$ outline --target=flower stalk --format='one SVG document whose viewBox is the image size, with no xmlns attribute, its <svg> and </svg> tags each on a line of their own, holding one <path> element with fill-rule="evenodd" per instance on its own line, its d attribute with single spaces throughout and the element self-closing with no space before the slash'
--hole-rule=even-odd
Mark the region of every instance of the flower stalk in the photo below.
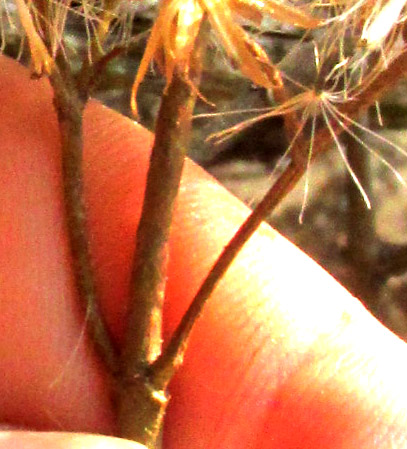
<svg viewBox="0 0 407 449">
<path fill-rule="evenodd" d="M 171 339 L 166 349 L 154 364 L 154 369 L 158 372 L 173 369 L 172 361 L 178 359 L 181 363 L 187 346 L 187 342 L 194 324 L 199 317 L 206 302 L 228 269 L 239 252 L 261 224 L 273 211 L 276 207 L 295 186 L 309 167 L 308 156 L 310 141 L 300 135 L 293 144 L 291 150 L 293 154 L 291 163 L 287 166 L 256 207 L 223 250 L 209 272 Z M 394 60 L 388 67 L 387 71 L 380 73 L 358 97 L 342 105 L 339 110 L 350 118 L 358 115 L 379 99 L 382 94 L 393 86 L 407 71 L 407 57 L 405 53 Z M 333 139 L 332 133 L 325 128 L 321 128 L 312 136 L 314 149 L 312 159 L 329 150 L 332 145 Z M 290 111 L 287 115 L 289 123 L 287 131 L 291 133 L 297 121 Z M 332 125 L 337 136 L 344 131 L 337 123 Z"/>
<path fill-rule="evenodd" d="M 121 355 L 121 362 L 119 402 L 119 423 L 121 436 L 143 443 L 150 449 L 157 447 L 157 442 L 168 400 L 167 387 L 172 376 L 157 376 L 153 367 L 162 350 L 162 312 L 165 290 L 169 245 L 169 238 L 175 201 L 179 189 L 182 171 L 188 148 L 191 130 L 192 116 L 197 96 L 197 88 L 201 73 L 201 66 L 207 43 L 207 29 L 205 21 L 201 25 L 189 62 L 188 73 L 181 67 L 175 67 L 170 81 L 162 97 L 162 101 L 156 125 L 155 140 L 150 158 L 144 201 L 136 238 L 136 243 L 130 289 L 130 301 L 124 348 Z"/>
<path fill-rule="evenodd" d="M 117 352 L 100 309 L 89 243 L 86 208 L 84 203 L 83 186 L 83 112 L 89 96 L 89 89 L 87 84 L 77 85 L 77 79 L 64 62 L 57 58 L 57 65 L 50 76 L 50 81 L 54 91 L 54 105 L 56 110 L 61 144 L 62 174 L 66 223 L 73 263 L 73 267 L 79 299 L 83 307 L 88 330 L 97 351 L 111 375 L 117 370 L 118 363 Z"/>
</svg>

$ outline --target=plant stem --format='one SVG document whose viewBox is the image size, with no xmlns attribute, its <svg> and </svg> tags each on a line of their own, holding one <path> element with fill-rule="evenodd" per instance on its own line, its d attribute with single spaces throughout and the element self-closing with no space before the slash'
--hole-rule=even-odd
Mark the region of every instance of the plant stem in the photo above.
<svg viewBox="0 0 407 449">
<path fill-rule="evenodd" d="M 222 252 L 204 281 L 164 351 L 152 366 L 153 374 L 156 378 L 167 377 L 182 363 L 187 344 L 188 337 L 206 302 L 240 250 L 257 229 L 260 224 L 292 189 L 301 178 L 307 167 L 307 153 L 309 146 L 309 141 L 301 136 L 292 147 L 293 158 L 291 162 L 287 167 L 244 223 Z M 384 92 L 392 87 L 404 74 L 407 68 L 407 54 L 405 53 L 390 63 L 386 71 L 380 73 L 360 95 L 353 100 L 338 107 L 340 111 L 350 117 L 355 117 L 380 97 Z M 331 147 L 332 136 L 328 130 L 320 128 L 316 133 L 314 143 L 314 158 Z M 290 116 L 287 128 L 288 134 L 295 134 L 295 118 Z M 333 127 L 338 136 L 343 130 L 337 122 Z"/>
<path fill-rule="evenodd" d="M 87 231 L 86 212 L 83 200 L 83 180 L 82 165 L 83 143 L 83 113 L 87 98 L 86 88 L 82 91 L 76 87 L 75 79 L 68 68 L 62 60 L 57 58 L 57 67 L 49 77 L 54 91 L 54 104 L 56 109 L 61 141 L 63 186 L 66 221 L 73 264 L 73 269 L 79 298 L 84 308 L 87 326 L 96 349 L 110 372 L 114 373 L 119 365 L 116 351 L 100 310 L 96 291 Z"/>
<path fill-rule="evenodd" d="M 188 74 L 176 67 L 171 81 L 164 92 L 156 126 L 155 140 L 151 155 L 142 212 L 137 232 L 132 274 L 129 309 L 124 348 L 121 355 L 121 364 L 119 402 L 119 423 L 121 436 L 144 444 L 149 448 L 156 447 L 157 438 L 160 431 L 168 399 L 165 391 L 170 378 L 158 379 L 151 376 L 151 365 L 161 353 L 162 345 L 162 311 L 167 273 L 168 245 L 174 206 L 180 183 L 182 171 L 189 143 L 192 119 L 197 93 L 201 69 L 201 61 L 205 51 L 206 45 L 201 29 Z"/>
<path fill-rule="evenodd" d="M 188 338 L 194 324 L 200 315 L 203 308 L 206 302 L 229 267 L 243 246 L 253 234 L 261 223 L 280 202 L 283 198 L 296 184 L 303 174 L 303 170 L 293 163 L 291 163 L 271 188 L 242 225 L 224 249 L 210 271 L 177 328 L 164 352 L 157 360 L 152 367 L 155 376 L 169 376 L 169 372 L 174 369 L 174 365 L 179 366 L 182 362 L 183 357 L 186 347 Z"/>
<path fill-rule="evenodd" d="M 142 365 L 154 361 L 161 351 L 161 315 L 164 296 L 168 251 L 168 243 L 174 205 L 178 190 L 187 149 L 189 138 L 192 114 L 196 96 L 181 75 L 175 74 L 172 82 L 163 98 L 158 120 L 154 146 L 152 151 L 142 212 L 137 232 L 131 287 L 131 299 L 125 347 L 123 354 L 126 374 L 134 373 Z"/>
<path fill-rule="evenodd" d="M 49 78 L 54 94 L 54 104 L 58 122 L 61 150 L 61 162 L 64 206 L 66 226 L 69 242 L 74 279 L 79 301 L 84 313 L 85 322 L 92 344 L 113 379 L 118 367 L 118 354 L 100 309 L 96 288 L 89 243 L 86 214 L 83 195 L 83 170 L 82 166 L 83 150 L 83 113 L 92 88 L 97 81 L 97 77 L 104 61 L 99 65 L 91 66 L 84 61 L 82 69 L 78 76 L 74 75 L 68 60 L 59 51 L 52 60 Z M 52 37 L 56 20 L 55 12 L 47 0 L 34 0 L 35 5 L 40 13 L 38 19 L 35 23 L 43 37 L 47 55 L 52 53 Z M 61 49 L 64 41 L 60 41 Z"/>
</svg>

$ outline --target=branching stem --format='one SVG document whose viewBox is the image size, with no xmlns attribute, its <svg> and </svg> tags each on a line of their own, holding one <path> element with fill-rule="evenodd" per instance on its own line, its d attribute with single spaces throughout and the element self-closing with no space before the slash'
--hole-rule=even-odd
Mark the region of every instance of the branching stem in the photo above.
<svg viewBox="0 0 407 449">
<path fill-rule="evenodd" d="M 266 219 L 273 210 L 298 182 L 307 168 L 306 162 L 309 145 L 308 139 L 300 138 L 293 146 L 292 150 L 295 156 L 287 167 L 244 223 L 222 252 L 209 273 L 173 335 L 168 345 L 152 367 L 155 376 L 169 376 L 169 372 L 173 371 L 175 366 L 181 365 L 187 345 L 187 341 L 194 324 L 199 317 L 206 302 L 240 250 L 257 229 L 261 222 Z M 407 71 L 407 53 L 403 53 L 390 64 L 386 71 L 379 74 L 361 94 L 353 100 L 338 107 L 339 111 L 350 117 L 354 117 L 371 105 L 387 90 L 391 88 Z M 319 129 L 315 134 L 313 158 L 329 149 L 332 143 L 332 136 L 328 129 Z M 288 129 L 289 133 L 293 133 L 292 127 L 295 122 L 291 116 Z M 332 124 L 338 135 L 343 131 L 338 124 Z"/>
<path fill-rule="evenodd" d="M 67 225 L 73 260 L 73 267 L 79 295 L 83 303 L 92 339 L 106 366 L 118 379 L 118 416 L 121 436 L 143 443 L 150 449 L 156 448 L 168 399 L 166 392 L 167 386 L 183 359 L 189 335 L 206 302 L 240 250 L 264 220 L 296 184 L 305 171 L 309 141 L 301 136 L 293 147 L 292 161 L 225 248 L 202 285 L 167 346 L 162 353 L 162 313 L 168 256 L 168 244 L 173 211 L 189 141 L 192 116 L 196 98 L 202 58 L 206 47 L 207 36 L 200 34 L 187 72 L 175 66 L 172 78 L 164 93 L 157 123 L 155 141 L 151 156 L 141 217 L 137 234 L 131 282 L 129 309 L 124 348 L 119 359 L 99 309 L 90 253 L 83 194 L 82 158 L 83 148 L 83 112 L 93 83 L 97 81 L 97 66 L 84 65 L 80 76 L 74 76 L 62 57 L 57 57 L 50 78 L 55 94 L 55 102 L 61 139 L 63 179 Z M 389 63 L 385 71 L 379 73 L 359 95 L 344 104 L 337 105 L 337 111 L 350 117 L 357 116 L 403 76 L 407 67 L 407 52 Z M 318 129 L 313 143 L 314 157 L 328 149 L 334 133 L 341 134 L 339 123 L 327 129 Z M 104 17 L 104 23 L 98 34 L 99 41 L 94 43 L 93 51 L 98 57 L 110 24 L 116 0 L 110 0 L 111 11 Z M 287 120 L 286 127 L 289 135 L 295 136 L 299 125 L 293 113 Z M 102 67 L 121 50 L 117 49 L 98 61 Z M 284 93 L 282 89 L 279 93 L 284 100 Z"/>
<path fill-rule="evenodd" d="M 292 162 L 278 180 L 272 187 L 239 229 L 224 249 L 209 273 L 182 319 L 180 324 L 174 333 L 167 347 L 163 353 L 153 365 L 153 369 L 155 376 L 169 376 L 168 372 L 174 369 L 174 360 L 176 360 L 176 368 L 182 363 L 183 356 L 186 348 L 188 337 L 206 302 L 229 267 L 239 252 L 261 223 L 282 199 L 296 184 L 302 175 L 302 171 L 297 168 Z"/>
</svg>

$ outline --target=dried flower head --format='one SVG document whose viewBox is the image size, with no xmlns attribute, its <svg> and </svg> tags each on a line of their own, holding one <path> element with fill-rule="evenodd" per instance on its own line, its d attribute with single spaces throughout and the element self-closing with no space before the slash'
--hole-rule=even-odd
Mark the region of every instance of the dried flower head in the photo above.
<svg viewBox="0 0 407 449">
<path fill-rule="evenodd" d="M 280 82 L 273 65 L 264 50 L 244 29 L 241 23 L 242 19 L 247 20 L 256 25 L 260 25 L 264 15 L 268 15 L 285 23 L 305 28 L 315 28 L 321 23 L 320 19 L 314 17 L 311 13 L 280 1 L 268 0 L 164 0 L 161 4 L 158 16 L 151 31 L 150 37 L 133 86 L 132 99 L 132 110 L 136 111 L 136 96 L 138 88 L 146 73 L 150 64 L 153 60 L 157 62 L 165 76 L 168 85 L 171 81 L 175 68 L 185 75 L 187 80 L 191 62 L 190 57 L 202 20 L 206 17 L 227 54 L 240 69 L 245 76 L 255 83 L 269 89 Z"/>
<path fill-rule="evenodd" d="M 282 78 L 293 88 L 293 95 L 283 102 L 269 108 L 251 111 L 255 116 L 211 136 L 214 141 L 221 142 L 260 120 L 282 115 L 294 122 L 295 128 L 287 153 L 291 152 L 293 158 L 298 159 L 298 147 L 301 153 L 303 165 L 307 167 L 303 208 L 300 217 L 302 219 L 308 188 L 308 168 L 314 155 L 320 151 L 316 142 L 322 142 L 316 138 L 325 135 L 325 140 L 332 141 L 339 152 L 349 173 L 357 186 L 368 208 L 371 207 L 369 198 L 348 160 L 343 145 L 337 136 L 343 131 L 347 134 L 363 148 L 373 155 L 392 172 L 399 183 L 406 184 L 397 169 L 388 162 L 380 148 L 382 146 L 390 148 L 407 158 L 407 151 L 357 122 L 357 115 L 348 113 L 347 104 L 356 103 L 386 69 L 391 62 L 406 50 L 406 44 L 402 36 L 405 17 L 403 10 L 405 1 L 389 0 L 379 6 L 373 2 L 358 2 L 345 9 L 339 4 L 336 18 L 329 18 L 324 22 L 325 27 L 319 39 L 309 44 L 313 48 L 314 58 L 308 53 L 307 64 L 313 67 L 311 81 L 307 74 L 301 73 L 298 62 L 305 47 L 303 42 L 279 66 Z M 376 142 L 380 144 L 377 150 L 366 144 L 360 133 L 373 136 Z"/>
<path fill-rule="evenodd" d="M 32 60 L 32 67 L 34 74 L 39 75 L 44 74 L 50 74 L 53 64 L 53 60 L 47 49 L 34 24 L 32 14 L 25 0 L 15 0 L 18 16 L 28 41 Z"/>
</svg>

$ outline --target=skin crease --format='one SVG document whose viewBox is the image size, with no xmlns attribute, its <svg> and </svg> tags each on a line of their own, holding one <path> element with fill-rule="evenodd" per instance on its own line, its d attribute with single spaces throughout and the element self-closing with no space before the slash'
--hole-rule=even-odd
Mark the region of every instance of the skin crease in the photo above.
<svg viewBox="0 0 407 449">
<path fill-rule="evenodd" d="M 249 242 L 213 296 L 194 330 L 184 364 L 171 385 L 172 398 L 164 433 L 165 449 L 235 448 L 265 449 L 338 449 L 405 448 L 407 419 L 407 346 L 377 322 L 356 300 L 310 259 L 265 224 Z M 61 432 L 89 432 L 113 435 L 116 428 L 104 369 L 92 351 L 84 331 L 84 321 L 76 301 L 63 218 L 57 125 L 51 103 L 51 92 L 46 80 L 30 80 L 27 71 L 12 60 L 0 58 L 0 137 L 0 310 L 0 420 L 7 426 L 62 433 L 0 431 L 0 448 L 99 448 L 102 440 L 107 448 L 140 447 L 121 440 Z M 104 313 L 118 345 L 122 340 L 128 279 L 149 149 L 153 137 L 141 127 L 94 102 L 85 113 L 85 191 L 89 212 L 92 248 Z M 199 168 L 188 161 L 185 170 L 172 233 L 167 301 L 165 308 L 165 337 L 171 332 L 219 252 L 249 211 Z"/>
</svg>

